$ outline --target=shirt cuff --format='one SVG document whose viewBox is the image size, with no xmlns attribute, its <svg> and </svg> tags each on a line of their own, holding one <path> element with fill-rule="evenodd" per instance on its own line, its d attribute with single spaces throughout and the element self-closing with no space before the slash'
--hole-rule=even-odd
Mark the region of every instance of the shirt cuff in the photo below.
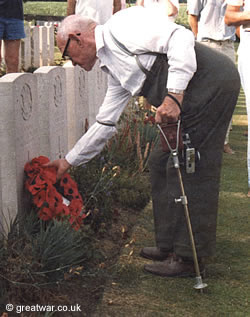
<svg viewBox="0 0 250 317">
<path fill-rule="evenodd" d="M 182 90 L 186 90 L 187 87 L 190 80 L 190 77 L 186 77 L 182 74 L 178 76 L 175 72 L 175 74 L 170 74 L 169 72 L 167 84 L 167 89 L 173 89 Z"/>
</svg>

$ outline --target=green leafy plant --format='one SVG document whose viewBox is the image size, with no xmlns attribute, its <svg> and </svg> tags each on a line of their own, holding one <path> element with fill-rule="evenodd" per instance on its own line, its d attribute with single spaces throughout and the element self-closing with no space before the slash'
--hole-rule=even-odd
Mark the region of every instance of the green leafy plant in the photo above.
<svg viewBox="0 0 250 317">
<path fill-rule="evenodd" d="M 99 155 L 83 166 L 73 169 L 72 172 L 84 201 L 85 211 L 87 215 L 85 223 L 91 224 L 92 229 L 96 232 L 102 227 L 105 222 L 107 228 L 112 222 L 113 208 L 130 208 L 143 209 L 150 199 L 150 186 L 143 173 L 146 169 L 149 155 L 158 140 L 158 132 L 154 124 L 154 112 L 149 109 L 142 108 L 142 102 L 132 99 L 127 111 L 123 114 L 118 127 L 118 134 L 111 139 L 100 155 Z"/>
<path fill-rule="evenodd" d="M 155 118 L 154 120 L 155 112 L 151 109 L 146 109 L 143 105 L 143 101 L 141 100 L 132 99 L 129 106 L 128 105 L 127 110 L 122 116 L 119 125 L 119 133 L 111 139 L 106 148 L 106 154 L 109 160 L 124 168 L 131 171 L 132 174 L 136 172 L 143 172 L 147 166 L 147 164 L 150 153 L 158 141 L 158 132 L 155 126 Z"/>
<path fill-rule="evenodd" d="M 53 220 L 47 223 L 39 219 L 33 211 L 28 214 L 25 214 L 25 222 L 22 217 L 15 221 L 8 235 L 7 240 L 1 239 L 0 244 L 0 269 L 1 297 L 6 297 L 8 292 L 8 298 L 14 296 L 16 301 L 21 298 L 24 302 L 30 300 L 30 289 L 34 290 L 33 296 L 38 296 L 40 290 L 44 288 L 64 282 L 66 273 L 69 277 L 75 270 L 86 264 L 93 255 L 93 246 L 91 249 L 92 242 L 87 232 L 82 232 L 73 230 L 68 221 L 61 221 Z"/>
</svg>

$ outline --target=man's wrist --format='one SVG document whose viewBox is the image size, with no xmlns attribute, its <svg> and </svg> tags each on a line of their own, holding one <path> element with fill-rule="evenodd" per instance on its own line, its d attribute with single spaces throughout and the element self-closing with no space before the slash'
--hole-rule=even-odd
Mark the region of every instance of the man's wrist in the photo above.
<svg viewBox="0 0 250 317">
<path fill-rule="evenodd" d="M 182 95 L 184 94 L 184 90 L 175 89 L 171 88 L 169 88 L 168 91 L 168 93 Z"/>
</svg>

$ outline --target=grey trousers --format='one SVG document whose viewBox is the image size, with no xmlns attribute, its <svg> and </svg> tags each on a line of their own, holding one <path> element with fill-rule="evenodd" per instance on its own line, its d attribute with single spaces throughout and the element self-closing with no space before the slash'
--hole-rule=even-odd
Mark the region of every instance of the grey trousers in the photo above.
<svg viewBox="0 0 250 317">
<path fill-rule="evenodd" d="M 230 59 L 220 53 L 201 44 L 196 43 L 197 71 L 190 82 L 185 93 L 183 103 L 182 120 L 183 132 L 189 133 L 193 146 L 199 150 L 201 157 L 194 174 L 187 174 L 182 166 L 181 169 L 185 190 L 188 200 L 189 211 L 196 245 L 198 257 L 210 256 L 214 254 L 216 242 L 216 224 L 218 204 L 220 173 L 225 135 L 237 101 L 240 87 L 240 81 L 237 69 Z M 169 153 L 163 152 L 160 144 L 151 154 L 149 164 L 152 189 L 153 211 L 154 215 L 156 246 L 168 249 L 183 257 L 192 257 L 192 251 L 184 213 L 183 204 L 175 204 L 175 198 L 179 198 L 181 193 L 176 170 L 173 166 Z"/>
</svg>

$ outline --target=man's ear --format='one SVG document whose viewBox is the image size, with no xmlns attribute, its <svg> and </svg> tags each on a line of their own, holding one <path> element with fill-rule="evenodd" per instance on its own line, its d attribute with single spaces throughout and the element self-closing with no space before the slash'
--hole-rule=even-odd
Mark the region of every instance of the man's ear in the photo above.
<svg viewBox="0 0 250 317">
<path fill-rule="evenodd" d="M 75 40 L 78 44 L 80 46 L 82 46 L 83 42 L 83 40 L 81 36 L 81 33 L 71 33 L 70 32 L 69 37 L 71 40 Z"/>
</svg>

